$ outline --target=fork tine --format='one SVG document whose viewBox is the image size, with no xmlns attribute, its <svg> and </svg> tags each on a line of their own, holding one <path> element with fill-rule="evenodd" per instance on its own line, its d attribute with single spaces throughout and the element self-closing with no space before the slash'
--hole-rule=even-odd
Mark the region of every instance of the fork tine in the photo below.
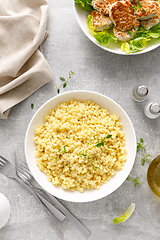
<svg viewBox="0 0 160 240">
<path fill-rule="evenodd" d="M 1 163 L 5 164 L 7 161 L 4 157 L 0 156 L 0 163 Z"/>
<path fill-rule="evenodd" d="M 28 182 L 29 182 L 27 176 L 23 173 L 19 171 L 18 170 L 18 175 L 25 183 Z"/>
<path fill-rule="evenodd" d="M 20 164 L 20 167 L 26 172 L 30 175 L 31 175 L 31 173 L 27 167 L 27 166 L 22 165 L 24 164 Z"/>
<path fill-rule="evenodd" d="M 4 163 L 0 161 L 0 166 L 2 166 L 3 168 L 4 164 Z"/>
<path fill-rule="evenodd" d="M 24 170 L 22 166 L 20 166 L 17 168 L 18 172 L 17 170 L 18 174 L 20 174 L 24 176 L 25 176 L 25 178 L 29 179 L 30 177 L 29 173 L 26 171 L 25 172 L 25 168 Z"/>
</svg>

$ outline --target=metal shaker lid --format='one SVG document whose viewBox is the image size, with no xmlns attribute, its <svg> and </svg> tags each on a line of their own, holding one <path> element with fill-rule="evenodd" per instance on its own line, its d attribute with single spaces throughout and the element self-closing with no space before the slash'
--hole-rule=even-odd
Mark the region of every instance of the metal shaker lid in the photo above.
<svg viewBox="0 0 160 240">
<path fill-rule="evenodd" d="M 146 86 L 142 85 L 143 86 L 138 86 L 136 90 L 136 92 L 139 97 L 143 97 L 147 95 L 148 93 L 148 88 Z"/>
<path fill-rule="evenodd" d="M 154 103 L 150 105 L 150 112 L 154 114 L 156 114 L 160 113 L 160 105 L 158 103 Z"/>
</svg>

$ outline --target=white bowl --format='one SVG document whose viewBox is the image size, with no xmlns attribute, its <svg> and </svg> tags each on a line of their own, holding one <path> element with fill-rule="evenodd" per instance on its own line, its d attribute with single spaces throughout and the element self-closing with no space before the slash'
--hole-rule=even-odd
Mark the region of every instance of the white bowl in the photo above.
<svg viewBox="0 0 160 240">
<path fill-rule="evenodd" d="M 74 2 L 74 5 L 76 17 L 80 27 L 86 36 L 95 44 L 101 48 L 110 52 L 123 55 L 135 55 L 145 53 L 150 51 L 160 46 L 160 39 L 153 39 L 149 42 L 147 47 L 143 50 L 139 52 L 127 54 L 128 53 L 124 52 L 121 50 L 119 42 L 114 42 L 110 41 L 106 46 L 104 46 L 97 42 L 93 35 L 90 32 L 87 26 L 87 21 L 86 19 L 89 13 L 90 12 L 85 11 L 80 5 Z"/>
<path fill-rule="evenodd" d="M 129 118 L 123 109 L 115 102 L 109 98 L 105 96 L 98 93 L 87 91 L 72 91 L 62 94 L 58 95 L 52 98 L 45 103 L 40 108 L 35 114 L 30 122 L 26 133 L 25 142 L 25 153 L 27 162 L 30 170 L 37 181 L 44 189 L 53 195 L 61 199 L 73 202 L 87 202 L 99 199 L 104 197 L 115 191 L 125 181 L 131 170 L 133 166 L 135 160 L 136 152 L 136 138 L 133 126 Z M 51 183 L 47 179 L 45 174 L 40 171 L 36 164 L 35 149 L 34 136 L 35 138 L 35 129 L 41 124 L 45 123 L 44 116 L 49 110 L 54 108 L 60 103 L 70 101 L 68 100 L 73 99 L 82 101 L 86 100 L 90 100 L 98 104 L 102 107 L 108 109 L 111 114 L 118 114 L 123 125 L 123 132 L 125 133 L 126 141 L 127 156 L 127 160 L 124 166 L 123 170 L 117 171 L 116 176 L 112 177 L 110 181 L 105 184 L 101 186 L 100 190 L 85 190 L 82 194 L 76 191 L 72 192 L 68 190 L 63 190 L 62 187 L 56 187 Z"/>
</svg>

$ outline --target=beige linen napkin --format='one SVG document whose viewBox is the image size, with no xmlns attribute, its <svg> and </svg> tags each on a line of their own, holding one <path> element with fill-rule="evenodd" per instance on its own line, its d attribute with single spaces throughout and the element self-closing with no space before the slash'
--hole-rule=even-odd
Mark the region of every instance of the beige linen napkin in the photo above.
<svg viewBox="0 0 160 240">
<path fill-rule="evenodd" d="M 44 40 L 46 35 L 46 30 L 48 7 L 46 0 L 0 0 L 0 70 L 0 118 L 6 119 L 10 108 L 25 99 L 42 86 L 51 80 L 53 74 L 39 47 Z"/>
</svg>

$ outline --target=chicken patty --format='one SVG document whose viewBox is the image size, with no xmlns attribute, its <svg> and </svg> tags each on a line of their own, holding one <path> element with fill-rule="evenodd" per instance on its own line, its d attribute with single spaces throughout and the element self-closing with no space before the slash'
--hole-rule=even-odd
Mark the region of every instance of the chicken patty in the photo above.
<svg viewBox="0 0 160 240">
<path fill-rule="evenodd" d="M 141 25 L 145 27 L 146 30 L 148 30 L 159 23 L 160 21 L 160 5 L 157 1 L 156 3 L 155 1 L 156 9 L 154 13 L 154 16 L 151 18 L 150 19 L 141 21 Z"/>
<path fill-rule="evenodd" d="M 109 14 L 109 10 L 112 4 L 118 1 L 116 0 L 92 0 L 92 5 L 94 9 L 100 12 L 105 15 L 108 15 Z"/>
<path fill-rule="evenodd" d="M 95 28 L 95 31 L 104 31 L 105 29 L 109 29 L 113 24 L 109 16 L 110 15 L 105 15 L 105 16 L 101 13 L 96 10 L 92 10 L 94 11 L 90 12 L 90 14 L 92 17 L 92 24 Z"/>
<path fill-rule="evenodd" d="M 154 13 L 156 9 L 156 3 L 155 1 L 147 0 L 134 0 L 132 3 L 135 10 L 135 14 L 138 20 L 146 20 L 153 17 L 154 15 Z"/>
<path fill-rule="evenodd" d="M 136 18 L 134 14 L 134 8 L 133 10 L 132 5 L 129 1 L 125 0 L 121 0 L 123 1 L 119 1 L 113 4 L 112 5 L 110 9 L 109 15 L 114 24 L 116 28 L 122 31 L 128 31 L 132 29 L 136 22 Z"/>
<path fill-rule="evenodd" d="M 138 21 L 137 19 L 136 23 L 132 29 L 133 30 L 127 31 L 122 31 L 118 30 L 115 26 L 113 29 L 114 36 L 120 41 L 126 41 L 131 40 L 134 36 L 140 25 L 139 19 Z"/>
</svg>

